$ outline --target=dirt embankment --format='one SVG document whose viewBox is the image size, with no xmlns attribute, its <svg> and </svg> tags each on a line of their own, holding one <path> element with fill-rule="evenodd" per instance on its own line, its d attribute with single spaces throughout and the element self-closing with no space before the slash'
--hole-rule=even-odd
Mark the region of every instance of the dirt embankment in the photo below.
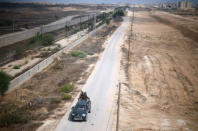
<svg viewBox="0 0 198 131">
<path fill-rule="evenodd" d="M 173 20 L 164 16 L 162 20 L 155 17 L 150 16 L 149 12 L 135 12 L 135 19 L 133 29 L 133 40 L 131 43 L 130 64 L 127 68 L 127 58 L 128 46 L 126 43 L 123 49 L 124 68 L 128 77 L 128 82 L 122 81 L 126 84 L 122 84 L 121 97 L 120 120 L 120 131 L 145 131 L 149 130 L 186 131 L 192 130 L 193 131 L 197 131 L 198 127 L 197 123 L 198 119 L 198 52 L 198 45 L 195 36 L 186 35 L 183 28 L 175 28 L 175 26 L 179 26 L 179 23 L 174 23 L 173 21 L 167 24 L 167 21 Z M 186 21 L 181 21 L 181 23 L 192 24 L 187 27 L 193 27 L 198 26 L 197 23 L 193 23 Z"/>
<path fill-rule="evenodd" d="M 7 127 L 1 127 L 0 130 L 4 131 L 5 130 L 10 130 L 14 131 L 23 130 L 35 130 L 40 124 L 41 126 L 43 120 L 50 119 L 54 119 L 57 121 L 64 115 L 72 100 L 66 101 L 62 100 L 62 95 L 59 88 L 68 83 L 72 82 L 75 86 L 74 90 L 70 94 L 72 95 L 72 99 L 76 96 L 81 89 L 92 70 L 100 55 L 100 54 L 104 49 L 104 45 L 105 41 L 108 37 L 119 25 L 118 23 L 112 23 L 109 25 L 104 27 L 104 28 L 97 32 L 97 38 L 91 36 L 80 45 L 73 50 L 78 50 L 83 51 L 87 53 L 87 57 L 83 58 L 73 57 L 69 54 L 64 54 L 52 65 L 40 73 L 36 74 L 33 78 L 24 84 L 18 89 L 0 98 L 0 111 L 9 108 L 10 111 L 15 109 L 10 110 L 13 106 L 11 105 L 17 104 L 18 107 L 25 107 L 19 109 L 24 109 L 24 112 L 21 117 L 27 117 L 24 115 L 30 114 L 32 115 L 29 122 L 25 123 L 25 120 L 21 123 L 17 124 L 12 124 Z M 0 118 L 2 121 L 2 117 L 0 114 Z M 17 123 L 12 121 L 10 122 Z"/>
<path fill-rule="evenodd" d="M 198 42 L 198 26 L 197 22 L 194 22 L 186 20 L 181 18 L 177 18 L 172 16 L 165 13 L 164 14 L 160 13 L 160 15 L 157 11 L 155 12 L 151 12 L 150 15 L 154 18 L 161 23 L 165 24 L 174 28 L 175 28 L 175 29 L 180 31 L 184 37 L 187 37 L 197 42 Z"/>
</svg>

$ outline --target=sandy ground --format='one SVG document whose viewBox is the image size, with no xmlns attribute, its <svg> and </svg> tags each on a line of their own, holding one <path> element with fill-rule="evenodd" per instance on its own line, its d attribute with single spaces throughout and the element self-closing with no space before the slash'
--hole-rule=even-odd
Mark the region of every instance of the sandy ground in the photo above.
<svg viewBox="0 0 198 131">
<path fill-rule="evenodd" d="M 120 131 L 145 131 L 149 130 L 172 131 L 198 131 L 198 88 L 198 41 L 194 38 L 185 34 L 183 30 L 189 30 L 195 33 L 190 27 L 196 27 L 196 23 L 189 22 L 190 25 L 183 28 L 176 28 L 171 22 L 173 22 L 175 18 L 171 17 L 167 17 L 162 18 L 170 21 L 168 24 L 163 22 L 155 17 L 152 17 L 149 12 L 135 12 L 135 19 L 133 29 L 133 40 L 131 43 L 130 61 L 128 66 L 126 57 L 128 47 L 127 43 L 123 48 L 123 71 L 125 71 L 126 80 L 122 80 L 121 100 L 120 119 Z M 175 20 L 177 25 L 188 21 L 183 21 Z M 186 26 L 188 23 L 185 23 Z"/>
</svg>

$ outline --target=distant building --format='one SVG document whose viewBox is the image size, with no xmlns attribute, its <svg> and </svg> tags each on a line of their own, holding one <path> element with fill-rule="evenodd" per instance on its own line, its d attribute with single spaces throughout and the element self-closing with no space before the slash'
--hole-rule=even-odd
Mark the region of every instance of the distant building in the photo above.
<svg viewBox="0 0 198 131">
<path fill-rule="evenodd" d="M 193 7 L 193 3 L 191 2 L 186 2 L 186 8 L 188 9 L 192 9 Z"/>
<path fill-rule="evenodd" d="M 180 3 L 179 1 L 178 8 L 181 9 L 185 9 L 186 7 L 186 2 L 185 1 L 181 1 Z"/>
<path fill-rule="evenodd" d="M 184 10 L 193 9 L 193 3 L 188 1 L 181 1 L 180 3 L 179 1 L 178 8 Z"/>
<path fill-rule="evenodd" d="M 166 9 L 173 9 L 177 7 L 175 3 L 161 3 L 160 5 L 159 3 L 159 8 Z"/>
<path fill-rule="evenodd" d="M 162 3 L 161 5 L 160 3 L 160 8 L 162 8 L 166 9 L 167 8 L 167 4 Z"/>
</svg>

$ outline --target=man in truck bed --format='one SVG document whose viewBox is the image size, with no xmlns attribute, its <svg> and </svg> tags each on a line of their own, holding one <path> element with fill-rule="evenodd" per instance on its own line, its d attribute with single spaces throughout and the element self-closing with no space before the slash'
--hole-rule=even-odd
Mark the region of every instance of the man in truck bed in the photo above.
<svg viewBox="0 0 198 131">
<path fill-rule="evenodd" d="M 81 93 L 79 97 L 79 99 L 87 100 L 91 99 L 87 96 L 87 93 L 82 91 L 81 92 Z"/>
<path fill-rule="evenodd" d="M 87 121 L 87 117 L 88 113 L 91 113 L 91 103 L 90 99 L 87 95 L 86 92 L 82 92 L 81 90 L 81 93 L 75 106 L 71 108 L 73 109 L 72 110 L 70 114 L 71 114 L 70 117 L 72 121 L 75 120 L 80 120 Z"/>
</svg>

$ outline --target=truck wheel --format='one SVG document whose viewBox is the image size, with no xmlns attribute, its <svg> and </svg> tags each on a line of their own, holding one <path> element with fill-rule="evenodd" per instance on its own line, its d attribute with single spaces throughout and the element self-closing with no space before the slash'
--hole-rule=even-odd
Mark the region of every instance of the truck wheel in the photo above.
<svg viewBox="0 0 198 131">
<path fill-rule="evenodd" d="M 87 120 L 87 115 L 84 119 L 85 123 Z"/>
<path fill-rule="evenodd" d="M 74 121 L 74 118 L 72 117 L 69 119 L 72 121 Z"/>
</svg>

